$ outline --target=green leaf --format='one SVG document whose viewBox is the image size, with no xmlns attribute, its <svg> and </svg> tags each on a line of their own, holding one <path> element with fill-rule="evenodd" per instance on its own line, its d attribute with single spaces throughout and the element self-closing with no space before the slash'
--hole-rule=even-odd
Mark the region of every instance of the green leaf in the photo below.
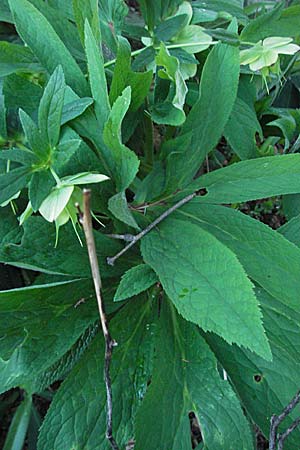
<svg viewBox="0 0 300 450">
<path fill-rule="evenodd" d="M 217 44 L 210 53 L 205 63 L 201 77 L 199 98 L 189 114 L 183 127 L 180 139 L 171 141 L 166 148 L 166 153 L 169 154 L 167 164 L 167 190 L 173 191 L 177 188 L 181 188 L 185 186 L 191 181 L 201 165 L 205 157 L 217 144 L 223 132 L 233 107 L 236 98 L 240 68 L 238 48 L 224 44 Z M 190 145 L 186 145 L 182 146 L 182 142 L 191 140 Z"/>
<path fill-rule="evenodd" d="M 109 448 L 105 437 L 106 419 L 106 394 L 103 379 L 103 365 L 104 345 L 102 337 L 98 335 L 67 378 L 55 396 L 41 429 L 38 446 L 39 450 L 67 450 L 73 448 L 81 449 L 86 448 Z M 118 346 L 114 350 L 111 371 L 113 398 L 115 403 L 114 418 L 116 426 L 115 437 L 122 449 L 133 436 L 133 418 L 144 394 L 150 375 L 151 362 L 153 354 L 154 317 L 151 308 L 152 302 L 140 300 L 136 302 L 131 302 L 122 309 L 111 321 L 111 333 L 118 342 Z M 135 371 L 131 369 L 139 366 Z"/>
<path fill-rule="evenodd" d="M 171 305 L 167 306 L 167 300 L 163 299 L 158 338 L 156 345 L 156 358 L 151 383 L 136 418 L 136 450 L 179 450 L 191 450 L 189 413 L 193 412 L 198 420 L 206 450 L 220 450 L 253 449 L 251 432 L 237 397 L 228 382 L 221 379 L 216 358 L 194 325 L 185 321 L 177 314 Z M 168 412 L 172 411 L 172 420 L 168 420 Z"/>
<path fill-rule="evenodd" d="M 13 196 L 19 191 L 25 187 L 27 183 L 30 170 L 28 167 L 20 167 L 7 172 L 9 173 L 4 173 L 0 174 L 0 205 L 8 200 Z"/>
<path fill-rule="evenodd" d="M 11 208 L 0 208 L 0 221 L 1 225 L 0 230 L 0 248 L 2 248 L 8 243 L 18 242 L 20 239 L 21 229 L 15 216 L 11 210 Z"/>
<path fill-rule="evenodd" d="M 217 19 L 217 18 L 230 20 L 230 16 L 238 18 L 242 23 L 247 23 L 248 19 L 246 15 L 243 10 L 243 0 L 210 0 L 209 3 L 204 0 L 197 0 L 193 2 L 193 13 L 194 11 L 193 20 L 194 23 L 200 22 L 213 21 Z M 212 14 L 213 13 L 217 13 L 217 16 Z"/>
<path fill-rule="evenodd" d="M 205 330 L 214 331 L 230 343 L 234 342 L 247 348 L 268 359 L 272 356 L 264 333 L 259 306 L 253 291 L 253 287 L 242 266 L 233 252 L 219 241 L 211 234 L 191 223 L 180 220 L 168 219 L 160 226 L 158 231 L 152 231 L 142 241 L 142 252 L 145 262 L 151 266 L 158 275 L 165 291 L 185 319 L 197 324 Z M 180 271 L 177 270 L 180 263 Z"/>
<path fill-rule="evenodd" d="M 35 154 L 29 150 L 25 148 L 21 150 L 22 149 L 16 148 L 11 148 L 13 149 L 5 150 L 0 150 L 0 160 L 13 161 L 21 164 L 26 166 L 26 165 L 30 166 L 38 161 Z"/>
<path fill-rule="evenodd" d="M 36 118 L 36 115 L 42 94 L 42 88 L 34 83 L 29 81 L 20 74 L 14 74 L 5 78 L 3 84 L 3 93 L 5 97 L 5 103 L 7 108 L 17 110 L 20 108 L 24 110 L 28 114 L 32 117 Z"/>
<path fill-rule="evenodd" d="M 32 392 L 39 375 L 64 355 L 77 340 L 87 327 L 97 319 L 97 307 L 92 295 L 93 287 L 90 281 L 77 280 L 51 284 L 17 289 L 0 292 L 0 312 L 1 320 L 0 333 L 2 338 L 0 342 L 0 383 L 2 392 L 15 386 L 22 386 Z M 79 307 L 74 307 L 81 298 L 87 300 Z"/>
<path fill-rule="evenodd" d="M 30 147 L 33 151 L 42 161 L 46 163 L 48 159 L 49 150 L 49 145 L 47 141 L 40 131 L 35 123 L 28 114 L 24 111 L 20 109 L 19 114 L 20 120 L 28 143 Z"/>
<path fill-rule="evenodd" d="M 236 101 L 224 131 L 224 135 L 226 139 L 239 158 L 243 160 L 257 157 L 256 132 L 262 137 L 262 130 L 254 110 L 241 98 L 237 97 Z"/>
<path fill-rule="evenodd" d="M 53 73 L 58 65 L 62 66 L 67 82 L 79 95 L 87 95 L 87 84 L 84 76 L 76 62 L 45 17 L 27 0 L 9 0 L 10 7 L 15 21 L 17 30 L 20 36 L 33 52 L 49 73 Z M 47 39 L 42 39 L 41 36 L 47 36 Z"/>
<path fill-rule="evenodd" d="M 14 234 L 11 241 L 8 235 L 5 239 L 5 244 L 0 247 L 0 261 L 16 266 L 51 274 L 65 275 L 80 278 L 90 278 L 91 275 L 86 248 L 81 247 L 74 233 L 71 225 L 67 225 L 60 230 L 60 240 L 54 252 L 54 246 L 56 237 L 55 228 L 53 225 L 47 222 L 41 217 L 31 217 L 24 224 L 24 234 L 21 241 L 21 245 L 15 245 Z M 94 234 L 96 242 L 98 256 L 102 278 L 119 276 L 135 263 L 130 256 L 113 267 L 107 265 L 106 261 L 106 257 L 121 251 L 122 245 L 114 239 L 110 239 L 96 230 Z"/>
<path fill-rule="evenodd" d="M 210 203 L 225 203 L 223 204 L 242 202 L 284 194 L 296 193 L 300 192 L 300 154 L 292 155 L 280 155 L 239 162 L 205 175 L 193 182 L 185 192 L 195 191 L 201 188 L 206 188 L 208 192 L 205 196 L 201 197 L 201 202 Z"/>
<path fill-rule="evenodd" d="M 88 21 L 86 19 L 85 26 L 85 49 L 88 63 L 89 81 L 94 101 L 94 105 L 96 116 L 99 122 L 99 132 L 102 131 L 105 123 L 108 119 L 110 111 L 110 107 L 107 88 L 107 85 L 104 67 L 104 62 L 102 52 L 100 51 Z"/>
<path fill-rule="evenodd" d="M 5 22 L 12 23 L 13 23 L 12 17 L 10 11 L 8 3 L 8 0 L 0 0 L 0 20 Z"/>
<path fill-rule="evenodd" d="M 177 58 L 171 55 L 163 43 L 162 42 L 159 52 L 156 57 L 156 65 L 163 68 L 158 71 L 158 77 L 169 81 L 169 89 L 167 89 L 167 96 L 161 99 L 160 95 L 162 90 L 159 81 L 156 87 L 156 91 L 158 91 L 159 100 L 158 98 L 152 107 L 151 116 L 154 121 L 159 124 L 166 124 L 174 126 L 182 125 L 186 117 L 184 111 L 185 98 L 188 90 L 181 71 L 180 64 Z"/>
<path fill-rule="evenodd" d="M 75 155 L 79 148 L 82 143 L 81 139 L 72 139 L 66 140 L 60 142 L 57 146 L 53 152 L 52 157 L 52 166 L 54 170 L 59 172 L 70 160 Z"/>
<path fill-rule="evenodd" d="M 117 219 L 126 224 L 136 229 L 136 230 L 140 230 L 140 228 L 136 222 L 131 212 L 128 207 L 126 196 L 124 191 L 123 191 L 119 193 L 110 198 L 108 204 L 109 209 Z"/>
<path fill-rule="evenodd" d="M 152 31 L 155 25 L 156 25 L 164 19 L 170 16 L 176 11 L 177 7 L 181 4 L 183 0 L 137 0 L 140 5 L 141 11 L 148 28 Z"/>
<path fill-rule="evenodd" d="M 198 204 L 193 202 L 183 207 L 178 213 L 178 217 L 188 219 L 213 235 L 236 254 L 238 259 L 245 269 L 248 275 L 273 296 L 280 299 L 283 303 L 296 311 L 300 311 L 300 306 L 298 301 L 300 260 L 300 250 L 277 232 L 262 223 L 231 208 L 219 206 Z"/>
<path fill-rule="evenodd" d="M 74 15 L 76 23 L 82 44 L 84 45 L 85 41 L 85 30 L 84 32 L 85 25 L 85 21 L 88 20 L 93 35 L 99 47 L 101 39 L 100 32 L 100 27 L 98 5 L 98 0 L 72 0 Z"/>
<path fill-rule="evenodd" d="M 3 450 L 22 450 L 24 447 L 25 440 L 27 432 L 32 411 L 32 399 L 31 395 L 25 394 L 25 397 L 19 406 L 14 414 L 13 418 L 8 431 L 6 437 L 4 445 Z"/>
<path fill-rule="evenodd" d="M 279 415 L 299 390 L 300 376 L 299 354 L 300 340 L 299 314 L 290 316 L 281 307 L 280 302 L 275 300 L 262 290 L 258 290 L 257 294 L 262 306 L 264 318 L 264 323 L 272 351 L 274 361 L 268 362 L 244 349 L 240 349 L 235 346 L 229 346 L 216 336 L 208 334 L 205 338 L 215 353 L 217 357 L 227 372 L 244 406 L 251 417 L 263 432 L 265 436 L 269 435 L 271 415 L 275 414 Z M 294 450 L 298 448 L 300 435 L 296 430 L 289 437 L 285 444 L 286 450 Z M 291 412 L 284 422 L 284 430 L 299 416 L 298 410 Z"/>
<path fill-rule="evenodd" d="M 245 41 L 256 42 L 269 36 L 288 37 L 295 37 L 299 35 L 299 27 L 300 5 L 295 5 L 288 8 L 283 8 L 283 4 L 279 3 L 276 7 L 264 14 L 249 22 L 249 23 L 243 30 L 241 34 L 241 40 Z"/>
<path fill-rule="evenodd" d="M 49 170 L 42 170 L 44 171 L 35 172 L 32 177 L 30 182 L 29 189 L 29 197 L 33 211 L 36 212 L 40 207 L 42 203 L 46 198 L 50 194 L 51 190 L 56 184 L 54 178 Z"/>
<path fill-rule="evenodd" d="M 7 130 L 6 115 L 7 111 L 5 105 L 5 99 L 4 95 L 1 94 L 0 97 L 0 139 L 7 139 Z"/>
<path fill-rule="evenodd" d="M 152 82 L 152 71 L 140 73 L 132 71 L 131 66 L 131 48 L 127 40 L 123 37 L 119 37 L 118 42 L 118 51 L 113 78 L 110 90 L 109 98 L 112 105 L 122 93 L 127 86 L 131 86 L 132 97 L 131 98 L 130 110 L 135 111 L 140 107 L 148 93 Z"/>
<path fill-rule="evenodd" d="M 57 144 L 59 140 L 61 120 L 64 101 L 65 83 L 64 74 L 61 66 L 58 66 L 57 68 L 51 76 L 43 94 L 40 104 L 38 114 L 39 126 L 43 139 L 49 143 L 50 148 L 54 148 Z"/>
<path fill-rule="evenodd" d="M 105 181 L 109 179 L 106 175 L 93 173 L 85 172 L 86 173 L 81 173 L 74 175 L 69 176 L 62 178 L 61 183 L 66 186 L 79 185 L 98 183 Z"/>
<path fill-rule="evenodd" d="M 192 54 L 200 52 L 206 50 L 210 45 L 212 41 L 212 37 L 203 31 L 202 27 L 195 25 L 188 25 L 174 38 L 173 43 L 180 44 L 181 48 L 187 52 Z"/>
<path fill-rule="evenodd" d="M 146 290 L 158 281 L 157 275 L 151 268 L 151 267 L 145 264 L 141 264 L 134 267 L 129 270 L 123 275 L 117 290 L 114 297 L 114 301 L 119 301 L 127 299 L 133 296 L 137 295 Z"/>
<path fill-rule="evenodd" d="M 93 99 L 88 97 L 87 98 L 83 98 L 75 100 L 71 102 L 66 103 L 63 107 L 61 121 L 61 125 L 63 125 L 72 120 L 83 114 L 86 109 L 92 104 L 93 104 Z"/>
<path fill-rule="evenodd" d="M 179 30 L 181 30 L 187 23 L 188 19 L 188 15 L 186 14 L 179 14 L 165 20 L 160 23 L 155 27 L 154 34 L 156 38 L 160 41 L 166 42 L 168 41 L 176 35 L 178 34 Z"/>
<path fill-rule="evenodd" d="M 113 175 L 114 180 L 118 191 L 122 191 L 129 186 L 134 179 L 139 167 L 139 161 L 135 153 L 122 144 L 121 139 L 121 125 L 125 115 L 129 107 L 131 99 L 131 88 L 127 87 L 114 103 L 108 120 L 104 128 L 104 141 L 111 153 L 111 158 L 109 158 L 107 162 Z"/>
<path fill-rule="evenodd" d="M 36 61 L 34 56 L 30 49 L 26 47 L 8 42 L 2 41 L 0 44 L 0 76 L 6 76 L 11 74 L 17 71 L 35 71 L 40 70 L 40 65 Z"/>
</svg>

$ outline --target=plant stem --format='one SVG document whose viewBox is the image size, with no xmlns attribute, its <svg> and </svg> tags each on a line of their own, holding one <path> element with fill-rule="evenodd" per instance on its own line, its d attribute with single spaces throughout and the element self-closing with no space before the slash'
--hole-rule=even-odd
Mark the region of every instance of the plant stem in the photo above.
<svg viewBox="0 0 300 450">
<path fill-rule="evenodd" d="M 111 337 L 105 312 L 104 305 L 102 298 L 101 289 L 102 285 L 93 232 L 92 220 L 90 206 L 91 190 L 83 190 L 83 213 L 79 210 L 80 221 L 83 227 L 85 235 L 90 264 L 99 311 L 100 318 L 105 344 L 105 353 L 104 378 L 106 389 L 107 405 L 106 436 L 113 450 L 120 450 L 113 436 L 112 429 L 112 391 L 110 373 L 110 366 L 113 349 L 117 344 L 115 340 Z"/>
<path fill-rule="evenodd" d="M 133 236 L 131 241 L 118 253 L 113 257 L 107 257 L 107 263 L 113 266 L 116 260 L 125 253 L 141 239 L 161 222 L 176 210 L 182 206 L 190 201 L 197 196 L 206 194 L 206 189 L 203 194 L 201 189 L 200 191 L 196 191 L 192 193 L 182 199 L 168 209 L 156 219 L 147 227 L 139 233 L 137 235 Z"/>
<path fill-rule="evenodd" d="M 182 43 L 172 44 L 166 45 L 167 50 L 168 49 L 185 48 L 194 47 L 198 45 L 215 45 L 219 43 L 219 41 L 209 41 L 207 42 L 196 42 Z M 150 48 L 153 46 L 147 46 L 140 49 L 131 52 L 131 57 L 137 56 L 138 55 L 148 48 Z M 104 65 L 105 68 L 109 67 L 115 64 L 116 63 L 116 59 L 112 59 L 114 60 L 107 61 Z M 158 50 L 161 48 L 156 46 L 157 47 L 153 47 L 154 50 Z"/>
</svg>

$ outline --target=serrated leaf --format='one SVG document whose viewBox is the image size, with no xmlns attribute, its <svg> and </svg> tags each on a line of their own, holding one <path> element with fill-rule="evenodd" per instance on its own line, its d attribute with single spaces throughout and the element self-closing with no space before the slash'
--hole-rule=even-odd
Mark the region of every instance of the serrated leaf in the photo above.
<svg viewBox="0 0 300 450">
<path fill-rule="evenodd" d="M 67 186 L 55 187 L 47 197 L 42 203 L 39 209 L 40 214 L 48 221 L 51 222 L 55 221 L 62 212 L 68 203 L 70 199 L 74 189 L 73 185 L 70 186 L 66 185 Z"/>
<path fill-rule="evenodd" d="M 254 110 L 241 98 L 237 97 L 236 101 L 224 131 L 224 135 L 226 139 L 239 158 L 243 160 L 257 157 L 256 133 L 262 136 L 262 130 Z"/>
<path fill-rule="evenodd" d="M 97 306 L 92 298 L 93 288 L 91 281 L 76 280 L 47 285 L 16 289 L 0 292 L 0 310 L 1 320 L 0 333 L 2 337 L 0 341 L 0 376 L 2 392 L 12 387 L 21 385 L 31 390 L 40 374 L 62 357 L 67 350 L 72 346 L 87 327 L 97 319 Z M 82 298 L 87 300 L 78 308 L 73 307 Z"/>
<path fill-rule="evenodd" d="M 50 148 L 54 148 L 57 144 L 59 140 L 61 120 L 64 101 L 65 83 L 64 74 L 61 66 L 58 66 L 51 76 L 42 96 L 39 108 L 38 115 L 39 126 L 43 139 L 48 142 Z"/>
<path fill-rule="evenodd" d="M 102 53 L 99 49 L 91 28 L 89 23 L 86 19 L 85 26 L 85 49 L 87 58 L 89 75 L 89 81 L 94 101 L 94 105 L 96 116 L 99 122 L 100 130 L 101 132 L 105 123 L 108 119 L 110 111 L 110 107 L 108 95 L 107 85 L 104 67 L 104 62 Z"/>
<path fill-rule="evenodd" d="M 228 381 L 222 380 L 218 371 L 216 358 L 200 335 L 195 325 L 187 322 L 179 316 L 171 305 L 167 305 L 167 300 L 163 299 L 159 331 L 156 347 L 156 357 L 151 384 L 147 391 L 145 398 L 138 412 L 136 420 L 136 450 L 179 450 L 190 450 L 191 446 L 189 413 L 193 412 L 198 420 L 205 449 L 210 450 L 220 450 L 253 449 L 251 432 L 238 400 Z M 168 412 L 172 411 L 172 420 L 168 420 Z"/>
<path fill-rule="evenodd" d="M 106 420 L 106 411 L 105 407 L 106 399 L 105 386 L 103 380 L 103 358 L 104 346 L 103 339 L 97 336 L 77 365 L 73 369 L 56 395 L 52 403 L 42 427 L 39 439 L 38 449 L 47 450 L 66 450 L 72 448 L 109 448 L 105 436 Z M 154 319 L 150 301 L 141 300 L 137 303 L 131 302 L 120 311 L 111 321 L 111 333 L 118 342 L 118 346 L 114 350 L 111 370 L 113 398 L 117 406 L 114 410 L 114 418 L 117 425 L 114 436 L 123 448 L 133 435 L 133 418 L 145 392 L 150 373 L 153 350 Z M 131 370 L 138 365 L 138 370 Z M 120 398 L 124 400 L 120 405 Z"/>
<path fill-rule="evenodd" d="M 191 223 L 173 219 L 168 219 L 160 226 L 158 231 L 152 231 L 142 241 L 142 252 L 144 261 L 152 267 L 158 275 L 164 289 L 182 316 L 186 319 L 197 324 L 205 330 L 213 331 L 221 336 L 230 343 L 234 342 L 252 350 L 263 357 L 270 359 L 271 355 L 261 320 L 261 314 L 258 302 L 253 291 L 253 287 L 242 266 L 233 252 L 219 241 L 211 234 Z"/>
<path fill-rule="evenodd" d="M 104 130 L 104 141 L 111 152 L 111 158 L 107 162 L 110 167 L 118 191 L 122 191 L 127 188 L 134 179 L 139 167 L 139 161 L 135 153 L 126 147 L 121 141 L 121 125 L 125 115 L 129 107 L 131 99 L 131 88 L 127 87 L 114 103 L 108 120 L 105 125 Z"/>
<path fill-rule="evenodd" d="M 36 212 L 40 207 L 45 198 L 50 194 L 51 190 L 56 184 L 53 176 L 49 170 L 44 170 L 42 171 L 34 172 L 31 179 L 29 186 L 29 197 L 33 211 Z"/>
<path fill-rule="evenodd" d="M 84 46 L 85 39 L 85 34 L 84 29 L 85 25 L 85 21 L 88 20 L 92 32 L 98 45 L 100 44 L 100 27 L 98 5 L 98 0 L 72 0 L 74 15 L 81 41 Z"/>
<path fill-rule="evenodd" d="M 158 281 L 158 278 L 156 274 L 151 268 L 151 267 L 145 264 L 141 264 L 130 269 L 123 275 L 117 290 L 114 297 L 114 301 L 119 301 L 124 300 L 136 295 L 146 290 Z"/>
<path fill-rule="evenodd" d="M 148 93 L 152 82 L 152 71 L 145 72 L 141 73 L 135 72 L 131 69 L 131 48 L 127 40 L 123 37 L 119 37 L 118 44 L 118 51 L 112 83 L 110 89 L 109 98 L 112 105 L 127 86 L 131 86 L 132 98 L 131 96 L 130 110 L 135 111 L 140 107 Z"/>
<path fill-rule="evenodd" d="M 115 195 L 109 199 L 108 205 L 109 209 L 117 219 L 126 224 L 136 229 L 136 230 L 140 230 L 139 226 L 135 220 L 131 212 L 128 207 L 126 196 L 124 191 Z"/>
<path fill-rule="evenodd" d="M 234 252 L 249 276 L 273 296 L 280 299 L 285 304 L 296 311 L 300 311 L 298 298 L 299 288 L 300 250 L 281 235 L 264 224 L 248 216 L 230 208 L 212 205 L 201 205 L 193 202 L 189 205 L 185 205 L 177 214 L 179 218 L 184 217 L 212 234 Z"/>
<path fill-rule="evenodd" d="M 7 172 L 9 173 L 4 173 L 0 174 L 0 204 L 5 202 L 26 186 L 28 180 L 28 176 L 31 170 L 27 167 L 20 167 Z"/>
<path fill-rule="evenodd" d="M 239 57 L 239 48 L 220 43 L 214 47 L 206 60 L 202 73 L 200 87 L 199 98 L 191 110 L 183 127 L 179 140 L 173 140 L 167 144 L 165 151 L 168 156 L 167 167 L 167 190 L 174 191 L 174 189 L 185 187 L 191 181 L 201 165 L 205 157 L 217 144 L 222 134 L 233 107 L 236 98 L 240 68 Z M 182 141 L 190 141 L 190 145 L 182 146 Z"/>
<path fill-rule="evenodd" d="M 86 109 L 91 105 L 93 104 L 93 99 L 88 97 L 87 98 L 83 98 L 75 100 L 71 102 L 64 104 L 62 112 L 61 122 L 61 126 L 72 120 L 83 114 Z"/>
<path fill-rule="evenodd" d="M 185 192 L 192 192 L 205 187 L 209 193 L 201 198 L 201 202 L 208 203 L 225 203 L 223 204 L 242 202 L 284 194 L 300 193 L 300 154 L 292 155 L 280 155 L 239 162 L 204 175 L 198 180 L 191 183 Z"/>
<path fill-rule="evenodd" d="M 60 63 L 63 68 L 67 83 L 80 95 L 87 95 L 87 84 L 84 76 L 76 62 L 45 17 L 41 13 L 38 9 L 33 6 L 28 0 L 9 0 L 10 7 L 12 12 L 18 33 L 48 71 L 52 73 Z M 47 36 L 47 39 L 41 39 L 41 36 Z"/>
<path fill-rule="evenodd" d="M 209 334 L 204 336 L 230 377 L 238 394 L 242 401 L 244 406 L 252 418 L 267 437 L 270 431 L 270 419 L 273 414 L 280 414 L 299 390 L 300 379 L 299 375 L 300 371 L 299 358 L 300 338 L 299 315 L 294 313 L 290 315 L 286 313 L 284 306 L 280 302 L 271 297 L 264 290 L 258 289 L 257 294 L 262 306 L 265 327 L 269 340 L 273 356 L 273 362 L 267 362 L 261 358 L 245 350 L 240 349 L 235 346 L 229 346 L 216 336 Z M 289 437 L 284 445 L 287 450 L 297 450 L 299 443 L 300 432 L 295 430 Z M 282 431 L 286 429 L 291 423 L 295 419 L 300 415 L 297 410 L 291 412 L 285 420 Z"/>
</svg>

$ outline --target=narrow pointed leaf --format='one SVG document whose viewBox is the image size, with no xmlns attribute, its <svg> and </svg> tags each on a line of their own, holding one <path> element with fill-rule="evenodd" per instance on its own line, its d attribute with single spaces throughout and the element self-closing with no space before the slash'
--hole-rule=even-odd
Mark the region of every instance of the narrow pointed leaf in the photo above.
<svg viewBox="0 0 300 450">
<path fill-rule="evenodd" d="M 121 301 L 136 295 L 146 290 L 158 281 L 158 278 L 156 274 L 151 268 L 151 267 L 145 264 L 141 264 L 130 269 L 123 275 L 117 290 L 114 297 L 114 301 Z"/>
</svg>

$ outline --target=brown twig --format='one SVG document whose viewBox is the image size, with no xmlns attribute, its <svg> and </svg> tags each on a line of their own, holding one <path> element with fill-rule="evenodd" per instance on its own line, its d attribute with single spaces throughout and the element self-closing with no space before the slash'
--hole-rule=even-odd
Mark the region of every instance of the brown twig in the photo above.
<svg viewBox="0 0 300 450">
<path fill-rule="evenodd" d="M 167 210 L 156 219 L 147 227 L 135 236 L 132 236 L 132 240 L 118 253 L 115 256 L 107 258 L 107 263 L 112 266 L 113 266 L 116 260 L 125 253 L 132 247 L 141 239 L 161 222 L 165 219 L 176 210 L 185 204 L 191 201 L 195 197 L 200 195 L 204 195 L 207 193 L 205 189 L 203 190 L 201 189 L 190 194 L 179 201 Z"/>
<path fill-rule="evenodd" d="M 282 413 L 278 416 L 274 415 L 271 418 L 271 422 L 269 442 L 269 450 L 275 450 L 277 441 L 277 431 L 278 427 L 281 423 L 300 402 L 300 390 L 284 409 Z M 293 423 L 284 433 L 278 436 L 278 450 L 282 449 L 283 444 L 285 440 L 292 431 L 297 427 L 300 422 L 300 420 L 298 419 L 293 422 Z"/>
<path fill-rule="evenodd" d="M 101 293 L 101 279 L 95 244 L 90 207 L 91 190 L 83 190 L 83 212 L 81 212 L 79 206 L 77 205 L 79 212 L 80 223 L 82 224 L 85 235 L 90 264 L 99 311 L 100 319 L 105 342 L 105 352 L 104 379 L 106 388 L 107 406 L 106 438 L 107 438 L 113 450 L 120 450 L 112 434 L 112 391 L 110 373 L 110 366 L 113 349 L 117 344 L 110 334 Z"/>
</svg>

